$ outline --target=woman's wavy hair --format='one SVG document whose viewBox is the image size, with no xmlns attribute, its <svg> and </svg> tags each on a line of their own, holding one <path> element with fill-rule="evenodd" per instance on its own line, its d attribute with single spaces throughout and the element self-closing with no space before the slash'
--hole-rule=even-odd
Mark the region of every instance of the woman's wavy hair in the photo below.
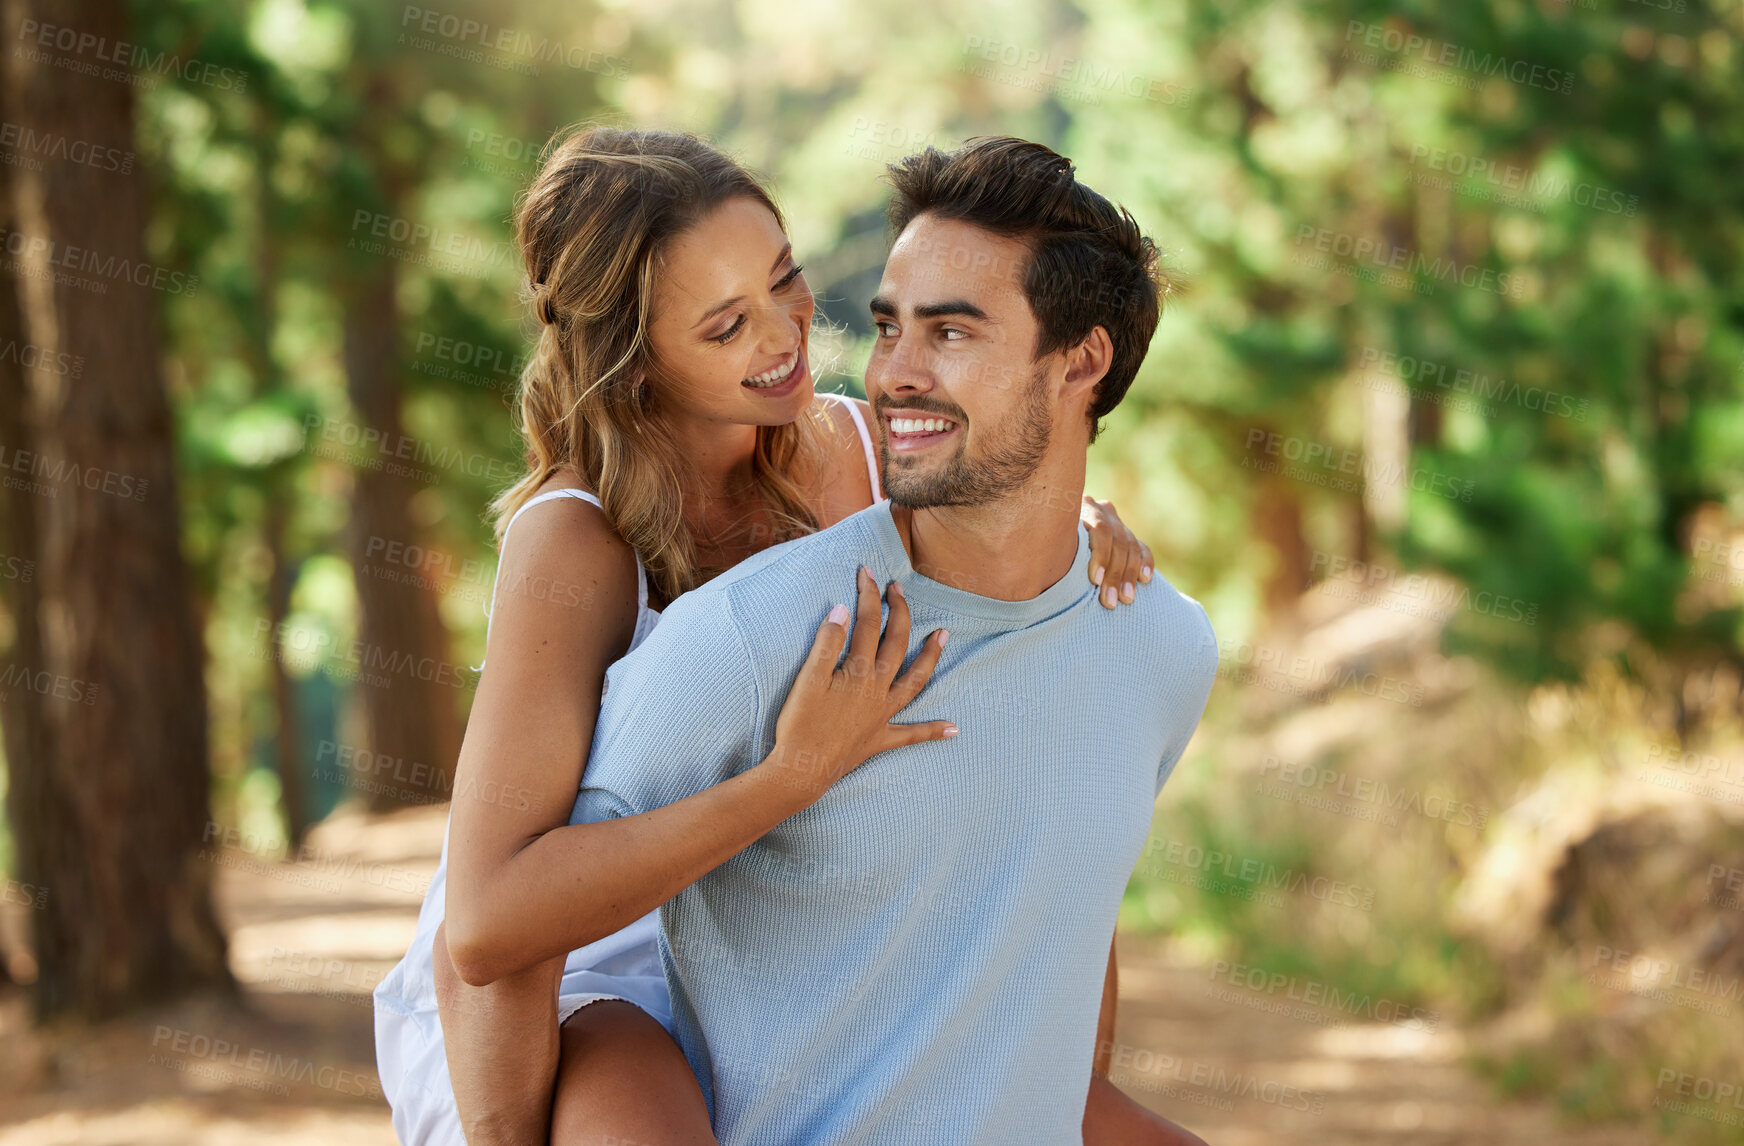
<svg viewBox="0 0 1744 1146">
<path fill-rule="evenodd" d="M 664 598 L 670 600 L 718 570 L 699 568 L 695 543 L 683 520 L 680 474 L 684 459 L 662 418 L 660 372 L 648 335 L 662 255 L 671 242 L 720 205 L 741 196 L 761 203 L 786 226 L 769 192 L 743 167 L 699 138 L 674 132 L 585 126 L 561 132 L 547 148 L 539 173 L 517 202 L 516 229 L 535 314 L 542 324 L 538 342 L 519 378 L 519 428 L 526 444 L 527 474 L 497 497 L 492 507 L 499 542 L 511 517 L 560 466 L 572 466 L 598 496 L 611 526 L 632 546 Z M 800 465 L 815 473 L 824 449 L 815 407 L 792 425 L 758 427 L 752 463 L 755 486 L 776 541 L 814 531 L 818 522 L 792 475 Z"/>
</svg>

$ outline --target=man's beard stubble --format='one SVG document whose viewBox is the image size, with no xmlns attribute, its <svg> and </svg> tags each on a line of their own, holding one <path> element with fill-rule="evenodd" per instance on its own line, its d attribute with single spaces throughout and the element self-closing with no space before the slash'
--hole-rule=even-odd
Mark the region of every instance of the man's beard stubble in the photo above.
<svg viewBox="0 0 1744 1146">
<path fill-rule="evenodd" d="M 1001 428 L 994 441 L 975 457 L 967 456 L 967 434 L 943 469 L 933 473 L 911 472 L 913 468 L 894 463 L 887 443 L 880 447 L 880 467 L 883 492 L 893 503 L 910 508 L 984 505 L 1010 495 L 1030 479 L 1039 467 L 1051 440 L 1053 418 L 1046 399 L 1045 372 L 1039 367 L 1031 376 L 1025 399 Z M 909 401 L 904 406 L 962 421 L 956 410 L 929 410 L 925 404 Z"/>
</svg>

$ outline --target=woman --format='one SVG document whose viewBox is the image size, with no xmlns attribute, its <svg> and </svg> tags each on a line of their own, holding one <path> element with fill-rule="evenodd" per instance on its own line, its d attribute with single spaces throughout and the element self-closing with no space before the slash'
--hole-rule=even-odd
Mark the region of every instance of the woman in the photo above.
<svg viewBox="0 0 1744 1146">
<path fill-rule="evenodd" d="M 607 666 L 640 643 L 672 598 L 773 543 L 833 524 L 881 496 L 864 403 L 814 397 L 808 341 L 815 306 L 768 193 L 744 170 L 697 139 L 669 133 L 590 128 L 558 142 L 519 207 L 516 226 L 542 333 L 522 382 L 521 412 L 530 473 L 496 502 L 501 554 L 486 660 L 458 765 L 447 843 L 408 954 L 376 991 L 378 1063 L 403 1143 L 458 1143 L 563 1141 L 714 1142 L 700 1088 L 670 1032 L 670 1007 L 655 945 L 658 906 L 792 814 L 792 782 L 767 761 L 718 786 L 655 812 L 600 824 L 565 824 L 587 756 Z M 955 734 L 947 723 L 903 727 L 890 720 L 925 684 L 946 634 L 932 634 L 908 672 L 844 684 L 834 665 L 848 635 L 845 607 L 823 622 L 811 657 L 781 712 L 776 751 L 810 751 L 849 770 L 877 752 Z M 1109 608 L 1150 578 L 1150 556 L 1102 503 L 1086 503 L 1095 574 Z M 878 588 L 862 573 L 855 648 L 877 640 Z M 887 642 L 907 648 L 907 608 L 893 592 Z"/>
</svg>

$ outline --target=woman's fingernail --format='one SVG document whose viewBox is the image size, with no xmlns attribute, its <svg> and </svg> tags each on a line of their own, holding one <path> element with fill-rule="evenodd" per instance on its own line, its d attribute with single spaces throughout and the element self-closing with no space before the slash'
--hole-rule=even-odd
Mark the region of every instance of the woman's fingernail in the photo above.
<svg viewBox="0 0 1744 1146">
<path fill-rule="evenodd" d="M 1130 602 L 1134 599 L 1135 591 L 1135 585 L 1131 582 L 1127 582 L 1123 584 L 1122 595 L 1125 601 Z"/>
<path fill-rule="evenodd" d="M 900 582 L 892 580 L 888 587 L 890 592 L 899 597 L 906 597 Z"/>
<path fill-rule="evenodd" d="M 1116 603 L 1115 592 L 1114 588 L 1111 586 L 1103 590 L 1102 597 L 1104 604 L 1109 607 L 1113 607 Z"/>
<path fill-rule="evenodd" d="M 942 734 L 942 738 L 953 738 L 959 734 L 959 729 L 953 725 L 947 727 Z"/>
<path fill-rule="evenodd" d="M 1093 571 L 1092 576 L 1093 584 L 1100 586 L 1103 581 L 1105 573 L 1105 569 L 1099 566 Z"/>
<path fill-rule="evenodd" d="M 1141 580 L 1148 582 L 1152 575 L 1153 570 L 1151 565 L 1147 564 L 1141 567 L 1140 574 Z"/>
<path fill-rule="evenodd" d="M 848 606 L 841 604 L 837 604 L 832 607 L 827 618 L 829 623 L 845 626 L 849 615 Z"/>
<path fill-rule="evenodd" d="M 940 629 L 942 630 L 938 630 L 938 642 L 940 649 L 943 649 L 946 643 L 948 636 L 948 630 Z"/>
</svg>

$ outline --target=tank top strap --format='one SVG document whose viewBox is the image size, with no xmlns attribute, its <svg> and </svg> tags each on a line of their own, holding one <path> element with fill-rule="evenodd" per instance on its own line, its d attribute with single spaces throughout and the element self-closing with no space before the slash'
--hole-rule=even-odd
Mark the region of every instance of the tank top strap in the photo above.
<svg viewBox="0 0 1744 1146">
<path fill-rule="evenodd" d="M 869 429 L 857 403 L 847 396 L 839 394 L 827 395 L 846 408 L 854 423 L 861 442 L 866 463 L 874 503 L 883 499 L 877 461 L 877 454 Z"/>
<path fill-rule="evenodd" d="M 511 517 L 503 532 L 505 540 L 508 533 L 518 519 L 528 510 L 539 504 L 563 498 L 571 498 L 585 501 L 603 510 L 603 506 L 597 496 L 582 490 L 570 488 L 562 488 L 548 491 L 530 498 L 519 507 Z"/>
<path fill-rule="evenodd" d="M 644 567 L 638 555 L 636 562 L 638 597 L 638 629 L 642 627 L 642 622 L 650 611 L 648 604 L 648 585 Z"/>
<path fill-rule="evenodd" d="M 595 495 L 579 489 L 564 488 L 545 492 L 527 500 L 511 516 L 503 532 L 503 544 L 505 544 L 509 533 L 521 516 L 536 505 L 565 498 L 583 501 L 603 510 L 601 503 Z M 638 595 L 638 618 L 646 608 L 647 590 L 643 567 L 638 556 L 637 561 Z M 493 578 L 493 587 L 489 606 L 480 605 L 487 618 L 487 640 L 488 644 L 490 620 L 493 612 L 497 582 L 500 577 L 500 559 L 497 573 Z M 472 667 L 474 671 L 482 671 L 484 664 L 482 660 L 480 665 Z"/>
</svg>

